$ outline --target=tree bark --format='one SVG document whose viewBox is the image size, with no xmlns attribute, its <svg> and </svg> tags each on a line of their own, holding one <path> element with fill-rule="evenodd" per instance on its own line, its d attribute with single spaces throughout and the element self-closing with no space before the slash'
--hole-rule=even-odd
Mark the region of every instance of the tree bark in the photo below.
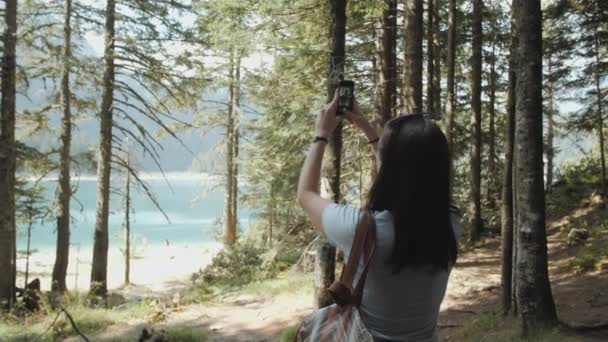
<svg viewBox="0 0 608 342">
<path fill-rule="evenodd" d="M 240 105 L 241 99 L 240 82 L 241 54 L 239 51 L 236 57 L 235 70 L 234 93 L 234 99 L 233 112 L 234 120 L 233 135 L 234 139 L 233 144 L 233 172 L 232 195 L 232 216 L 234 227 L 235 234 L 238 228 L 238 183 L 239 149 L 240 127 L 240 123 L 241 109 Z"/>
<path fill-rule="evenodd" d="M 100 137 L 98 157 L 97 180 L 98 178 L 96 216 L 90 290 L 90 298 L 100 297 L 103 302 L 107 295 L 107 271 L 108 247 L 108 225 L 112 148 L 113 96 L 115 72 L 114 47 L 115 41 L 115 0 L 107 0 L 105 30 L 105 44 L 104 59 L 105 69 L 103 79 L 103 91 L 100 118 Z"/>
<path fill-rule="evenodd" d="M 548 61 L 548 88 L 547 123 L 547 130 L 546 153 L 547 159 L 546 182 L 546 192 L 550 193 L 552 189 L 553 177 L 553 169 L 554 149 L 553 145 L 554 133 L 554 90 L 552 70 L 552 59 L 549 55 L 547 59 Z"/>
<path fill-rule="evenodd" d="M 129 286 L 130 282 L 130 263 L 131 259 L 130 246 L 130 223 L 131 201 L 131 192 L 130 188 L 131 184 L 131 178 L 130 169 L 131 165 L 130 160 L 130 150 L 127 159 L 126 181 L 125 190 L 125 244 L 124 257 L 125 265 L 124 284 Z"/>
<path fill-rule="evenodd" d="M 422 78 L 423 56 L 422 42 L 423 34 L 423 0 L 412 0 L 405 2 L 405 36 L 404 59 L 404 111 L 407 113 L 413 113 L 422 111 Z"/>
<path fill-rule="evenodd" d="M 520 1 L 518 20 L 518 26 L 516 101 L 515 153 L 514 159 L 517 176 L 514 180 L 517 211 L 516 223 L 517 227 L 517 299 L 519 316 L 522 329 L 522 335 L 526 336 L 533 329 L 539 326 L 556 324 L 557 320 L 547 267 L 547 244 L 545 228 L 545 205 L 543 171 L 542 68 L 542 16 L 540 0 Z"/>
<path fill-rule="evenodd" d="M 495 42 L 493 39 L 492 44 L 489 81 L 489 106 L 488 110 L 489 118 L 489 138 L 488 173 L 489 175 L 493 175 L 497 174 L 496 165 L 496 154 L 495 149 L 496 139 L 495 116 L 496 88 L 496 47 Z M 497 196 L 497 183 L 495 178 L 491 176 L 488 178 L 487 197 L 489 207 L 495 208 Z"/>
<path fill-rule="evenodd" d="M 385 0 L 385 9 L 380 19 L 378 20 L 376 34 L 377 38 L 376 75 L 376 92 L 375 96 L 377 113 L 380 120 L 379 125 L 381 129 L 386 122 L 394 116 L 396 107 L 397 72 L 396 65 L 396 38 L 397 16 L 397 0 Z"/>
<path fill-rule="evenodd" d="M 427 32 L 426 36 L 427 46 L 427 99 L 426 111 L 433 112 L 435 108 L 435 84 L 434 80 L 435 72 L 434 70 L 435 66 L 435 60 L 434 55 L 435 51 L 434 36 L 435 27 L 434 26 L 434 0 L 428 0 L 427 7 Z"/>
<path fill-rule="evenodd" d="M 440 13 L 440 9 L 444 5 L 442 0 L 434 0 L 434 9 L 433 14 L 434 18 L 433 23 L 433 38 L 434 60 L 433 77 L 434 87 L 434 103 L 435 107 L 433 109 L 434 113 L 441 117 L 442 115 L 441 86 L 441 62 L 442 58 L 441 49 L 441 39 L 440 24 L 441 18 Z"/>
<path fill-rule="evenodd" d="M 447 74 L 446 105 L 447 124 L 446 135 L 450 153 L 450 188 L 453 188 L 454 170 L 453 162 L 454 154 L 454 142 L 453 135 L 455 120 L 455 84 L 454 80 L 455 76 L 455 62 L 456 40 L 456 0 L 449 0 L 448 36 L 447 41 Z"/>
<path fill-rule="evenodd" d="M 3 53 L 1 69 L 2 80 L 1 85 L 0 116 L 0 275 L 0 309 L 7 309 L 13 306 L 15 299 L 16 261 L 15 205 L 15 178 L 16 156 L 15 129 L 15 88 L 16 66 L 17 16 L 17 0 L 6 0 L 4 9 L 5 31 L 2 38 L 3 42 Z"/>
<path fill-rule="evenodd" d="M 597 97 L 597 126 L 599 140 L 601 173 L 601 192 L 604 197 L 606 194 L 606 171 L 604 139 L 602 103 L 602 92 L 601 83 L 600 66 L 601 62 L 600 57 L 600 47 L 598 27 L 600 25 L 596 25 L 595 30 L 594 39 L 596 63 L 595 74 L 595 82 Z"/>
<path fill-rule="evenodd" d="M 229 89 L 228 110 L 226 132 L 226 167 L 225 180 L 226 184 L 224 224 L 224 244 L 231 247 L 236 241 L 236 224 L 234 214 L 234 202 L 233 198 L 234 194 L 234 168 L 235 120 L 234 109 L 235 89 L 234 85 L 235 81 L 235 56 L 234 49 L 231 48 L 229 60 Z"/>
<path fill-rule="evenodd" d="M 515 123 L 515 93 L 517 65 L 515 54 L 518 40 L 517 35 L 517 20 L 519 8 L 518 0 L 512 0 L 512 7 L 510 37 L 510 48 L 506 113 L 505 154 L 502 194 L 501 224 L 502 242 L 501 251 L 502 261 L 501 266 L 502 302 L 503 313 L 507 315 L 512 308 L 516 314 L 515 288 L 515 279 L 513 266 L 516 262 L 516 251 L 514 247 L 514 212 L 513 165 L 514 145 Z"/>
<path fill-rule="evenodd" d="M 66 275 L 69 261 L 70 235 L 70 201 L 71 197 L 70 168 L 71 132 L 72 125 L 71 118 L 71 93 L 69 80 L 72 57 L 71 48 L 71 28 L 72 0 L 65 0 L 64 27 L 64 56 L 61 86 L 61 101 L 63 113 L 62 118 L 62 127 L 60 155 L 60 170 L 57 193 L 58 212 L 56 220 L 57 222 L 57 232 L 56 257 L 52 275 L 52 280 L 51 291 L 65 292 L 67 290 L 66 281 Z"/>
<path fill-rule="evenodd" d="M 482 60 L 482 18 L 483 4 L 482 0 L 474 0 L 473 5 L 472 41 L 471 76 L 471 105 L 473 113 L 472 117 L 471 126 L 472 138 L 470 162 L 471 166 L 471 197 L 472 227 L 470 235 L 470 241 L 474 242 L 479 240 L 483 227 L 481 215 L 481 121 L 481 94 Z"/>
<path fill-rule="evenodd" d="M 330 0 L 330 25 L 329 29 L 330 41 L 330 49 L 327 86 L 327 102 L 330 102 L 334 95 L 340 77 L 344 72 L 346 13 L 346 0 Z M 325 307 L 333 303 L 327 289 L 335 279 L 335 271 L 336 251 L 334 247 L 329 244 L 325 236 L 321 235 L 317 244 L 314 271 L 315 276 L 314 293 L 314 307 L 319 308 Z M 340 123 L 330 137 L 329 142 L 328 161 L 325 166 L 325 174 L 329 181 L 328 194 L 335 203 L 339 202 L 340 196 L 340 186 L 342 139 L 342 127 Z"/>
</svg>

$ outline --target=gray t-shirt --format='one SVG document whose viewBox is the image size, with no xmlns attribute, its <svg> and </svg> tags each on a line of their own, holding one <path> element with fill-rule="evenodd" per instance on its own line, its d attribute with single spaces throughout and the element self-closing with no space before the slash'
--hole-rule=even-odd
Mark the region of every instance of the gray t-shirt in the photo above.
<svg viewBox="0 0 608 342">
<path fill-rule="evenodd" d="M 372 259 L 366 281 L 361 305 L 359 309 L 363 322 L 368 330 L 375 338 L 402 341 L 432 342 L 439 341 L 436 326 L 440 305 L 445 295 L 449 273 L 445 271 L 432 272 L 424 269 L 402 269 L 399 273 L 393 274 L 393 267 L 385 262 L 392 252 L 394 243 L 394 233 L 392 217 L 389 211 L 374 212 L 377 235 L 376 251 Z M 322 217 L 323 228 L 330 243 L 343 250 L 347 259 L 361 211 L 357 208 L 338 204 L 331 204 L 323 210 Z M 456 212 L 451 212 L 452 224 L 457 241 L 460 239 L 461 229 L 459 217 Z"/>
</svg>

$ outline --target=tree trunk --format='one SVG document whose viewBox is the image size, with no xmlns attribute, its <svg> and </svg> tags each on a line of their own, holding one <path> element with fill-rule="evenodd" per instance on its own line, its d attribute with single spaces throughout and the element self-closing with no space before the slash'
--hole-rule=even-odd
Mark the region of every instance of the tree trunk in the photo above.
<svg viewBox="0 0 608 342">
<path fill-rule="evenodd" d="M 404 59 L 404 111 L 407 113 L 413 113 L 422 111 L 422 78 L 423 56 L 422 42 L 423 34 L 423 0 L 412 0 L 405 3 L 405 36 Z"/>
<path fill-rule="evenodd" d="M 471 105 L 473 113 L 471 124 L 472 139 L 470 160 L 471 166 L 471 196 L 472 228 L 470 234 L 470 241 L 474 242 L 479 240 L 483 227 L 481 216 L 481 121 L 481 91 L 482 57 L 482 18 L 483 4 L 482 0 L 474 0 L 473 5 L 472 41 L 471 76 Z"/>
<path fill-rule="evenodd" d="M 108 247 L 108 225 L 112 147 L 113 97 L 115 70 L 114 59 L 115 27 L 115 0 L 107 0 L 105 31 L 105 48 L 104 55 L 105 69 L 103 79 L 103 92 L 100 117 L 100 137 L 98 157 L 97 180 L 98 178 L 96 216 L 90 290 L 89 296 L 94 299 L 99 296 L 104 302 L 107 295 L 107 271 Z"/>
<path fill-rule="evenodd" d="M 130 158 L 130 150 L 127 159 L 126 181 L 125 190 L 125 243 L 124 258 L 125 264 L 124 285 L 130 285 L 130 263 L 131 259 L 130 246 L 130 223 L 131 201 L 131 193 L 130 188 L 131 184 L 131 176 L 129 168 L 131 167 Z"/>
<path fill-rule="evenodd" d="M 548 56 L 548 97 L 547 120 L 547 130 L 546 153 L 547 159 L 546 182 L 546 192 L 550 193 L 552 189 L 553 177 L 553 169 L 554 149 L 553 145 L 554 133 L 554 87 L 552 77 L 552 60 L 551 56 Z"/>
<path fill-rule="evenodd" d="M 446 108 L 447 120 L 446 136 L 450 153 L 450 188 L 453 188 L 454 170 L 453 162 L 454 152 L 454 138 L 453 140 L 455 117 L 455 84 L 454 80 L 455 76 L 455 62 L 456 40 L 456 0 L 449 0 L 448 36 L 447 41 L 448 46 L 447 57 L 447 71 Z"/>
<path fill-rule="evenodd" d="M 1 70 L 0 131 L 0 275 L 0 309 L 7 309 L 13 306 L 15 298 L 16 260 L 15 208 L 15 173 L 16 155 L 15 132 L 15 85 L 16 63 L 17 17 L 17 0 L 6 0 L 4 9 L 5 31 L 2 38 L 3 42 L 3 54 Z"/>
<path fill-rule="evenodd" d="M 61 101 L 63 113 L 62 120 L 62 127 L 60 155 L 60 170 L 57 193 L 58 212 L 57 217 L 57 232 L 56 257 L 52 275 L 52 280 L 51 291 L 65 292 L 67 290 L 66 281 L 66 276 L 69 258 L 70 238 L 70 201 L 71 197 L 70 168 L 71 128 L 72 128 L 71 117 L 71 93 L 69 80 L 70 76 L 70 69 L 72 57 L 71 50 L 71 28 L 72 0 L 65 0 L 64 35 L 64 56 L 61 86 Z"/>
<path fill-rule="evenodd" d="M 515 95 L 517 63 L 515 55 L 517 44 L 517 20 L 519 8 L 518 0 L 512 0 L 512 6 L 513 10 L 511 16 L 510 49 L 508 80 L 506 118 L 504 175 L 503 176 L 501 221 L 502 243 L 501 250 L 502 254 L 501 273 L 502 295 L 502 303 L 503 313 L 508 314 L 512 307 L 516 312 L 516 305 L 514 292 L 516 288 L 514 285 L 515 278 L 513 273 L 515 261 L 516 251 L 514 247 L 514 232 L 513 221 L 514 215 L 513 200 L 514 196 L 513 191 L 513 165 L 515 122 Z"/>
<path fill-rule="evenodd" d="M 435 73 L 434 69 L 435 65 L 435 60 L 434 55 L 435 51 L 434 36 L 434 0 L 428 0 L 427 13 L 427 33 L 426 37 L 427 45 L 427 99 L 426 111 L 433 112 L 435 108 L 435 86 L 434 77 Z"/>
<path fill-rule="evenodd" d="M 235 58 L 234 49 L 231 49 L 229 60 L 229 89 L 228 109 L 226 133 L 226 169 L 225 173 L 226 191 L 224 222 L 224 244 L 231 247 L 236 241 L 236 227 L 233 208 L 234 202 L 233 198 L 234 194 L 234 166 L 235 122 L 234 107 L 235 89 L 234 85 L 235 81 Z"/>
<path fill-rule="evenodd" d="M 31 254 L 31 233 L 33 222 L 33 212 L 32 203 L 30 199 L 27 206 L 28 214 L 28 222 L 27 235 L 26 258 L 25 272 L 24 281 L 24 289 L 26 288 L 29 280 L 29 266 Z"/>
<path fill-rule="evenodd" d="M 599 139 L 600 156 L 601 174 L 601 192 L 604 197 L 606 194 L 606 170 L 605 155 L 603 122 L 602 101 L 600 66 L 601 63 L 600 58 L 600 50 L 599 33 L 596 25 L 594 38 L 595 44 L 595 55 L 596 59 L 595 78 L 597 97 L 597 123 L 598 127 L 597 127 Z"/>
<path fill-rule="evenodd" d="M 340 77 L 344 72 L 346 13 L 346 0 L 330 0 L 330 24 L 329 28 L 330 40 L 330 51 L 328 67 L 327 94 L 327 102 L 330 102 L 334 95 Z M 328 242 L 323 233 L 319 238 L 315 259 L 314 274 L 314 307 L 319 308 L 325 307 L 333 303 L 327 289 L 335 279 L 335 268 L 336 250 Z M 336 204 L 340 198 L 341 153 L 342 147 L 342 126 L 340 123 L 330 137 L 329 142 L 328 161 L 325 166 L 325 174 L 329 181 L 328 194 Z"/>
<path fill-rule="evenodd" d="M 489 145 L 488 168 L 488 174 L 493 175 L 497 174 L 496 165 L 496 159 L 495 144 L 496 140 L 495 117 L 496 83 L 496 47 L 494 39 L 492 45 L 492 50 L 489 80 L 489 106 L 488 110 L 489 114 Z M 489 207 L 495 208 L 497 196 L 497 182 L 495 177 L 491 176 L 488 178 L 487 197 Z"/>
<path fill-rule="evenodd" d="M 542 68 L 542 16 L 540 0 L 520 1 L 518 21 L 517 70 L 516 95 L 516 117 L 514 165 L 517 170 L 517 176 L 514 180 L 514 187 L 516 188 L 517 224 L 517 300 L 520 321 L 524 337 L 537 326 L 556 324 L 557 318 L 547 268 L 547 244 L 545 228 L 545 205 L 543 171 Z"/>
<path fill-rule="evenodd" d="M 240 119 L 241 113 L 240 100 L 241 93 L 240 89 L 241 85 L 240 81 L 241 55 L 239 51 L 236 57 L 235 70 L 234 93 L 234 99 L 233 112 L 234 120 L 233 135 L 234 139 L 233 144 L 233 169 L 232 198 L 232 220 L 233 220 L 235 235 L 238 227 L 238 175 L 239 157 Z"/>
<path fill-rule="evenodd" d="M 381 18 L 378 20 L 376 34 L 377 38 L 376 75 L 376 92 L 375 96 L 377 113 L 380 119 L 379 125 L 381 129 L 386 122 L 394 116 L 394 112 L 396 108 L 397 71 L 396 66 L 396 38 L 397 16 L 397 0 L 385 0 L 385 9 Z"/>
<path fill-rule="evenodd" d="M 435 107 L 431 109 L 439 116 L 442 116 L 441 86 L 441 49 L 440 24 L 441 18 L 440 13 L 440 9 L 443 5 L 442 0 L 434 0 L 434 9 L 433 14 L 434 18 L 433 23 L 433 38 L 434 60 L 433 74 L 434 90 L 434 103 Z"/>
</svg>

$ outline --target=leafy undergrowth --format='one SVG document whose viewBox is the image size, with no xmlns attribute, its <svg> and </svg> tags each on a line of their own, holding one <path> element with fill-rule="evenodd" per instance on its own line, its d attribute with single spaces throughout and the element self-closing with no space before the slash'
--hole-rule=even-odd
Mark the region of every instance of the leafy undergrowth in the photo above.
<svg viewBox="0 0 608 342">
<path fill-rule="evenodd" d="M 540 342 L 546 342 L 561 341 L 565 342 L 574 341 L 579 341 L 580 339 L 570 336 L 557 327 L 538 330 L 530 333 L 528 337 L 524 338 L 520 335 L 520 329 L 517 319 L 513 317 L 506 317 L 501 314 L 490 312 L 478 314 L 473 320 L 468 322 L 463 326 L 453 330 L 449 337 L 448 341 L 505 342 L 523 341 Z"/>
<path fill-rule="evenodd" d="M 229 296 L 235 294 L 255 297 L 258 298 L 266 298 L 281 295 L 297 296 L 305 294 L 312 290 L 312 273 L 302 272 L 283 271 L 270 278 L 263 277 L 245 284 L 240 283 L 234 284 L 225 283 L 217 284 L 200 284 L 192 287 L 183 293 L 182 298 L 182 303 L 196 303 L 211 302 L 218 299 L 223 296 Z"/>
<path fill-rule="evenodd" d="M 606 208 L 608 200 L 604 198 L 596 191 L 597 184 L 575 183 L 564 183 L 554 189 L 548 197 L 547 209 L 548 221 L 553 223 L 548 228 L 556 233 L 558 238 L 566 245 L 569 232 L 573 229 L 583 229 L 589 231 L 589 239 L 569 247 L 565 250 L 565 255 L 561 256 L 557 266 L 565 270 L 573 270 L 579 272 L 587 272 L 597 270 L 608 266 L 608 209 Z"/>
<path fill-rule="evenodd" d="M 86 305 L 86 297 L 78 295 L 68 295 L 63 300 L 62 306 L 73 318 L 77 327 L 83 334 L 87 335 L 102 331 L 111 325 L 136 320 L 142 320 L 152 316 L 158 309 L 158 303 L 153 300 L 146 300 L 135 303 L 127 303 L 111 308 L 92 308 Z M 43 302 L 41 311 L 23 317 L 12 314 L 5 314 L 0 317 L 0 336 L 10 341 L 54 341 L 58 339 L 77 335 L 67 316 L 58 309 L 52 309 L 48 303 Z"/>
</svg>

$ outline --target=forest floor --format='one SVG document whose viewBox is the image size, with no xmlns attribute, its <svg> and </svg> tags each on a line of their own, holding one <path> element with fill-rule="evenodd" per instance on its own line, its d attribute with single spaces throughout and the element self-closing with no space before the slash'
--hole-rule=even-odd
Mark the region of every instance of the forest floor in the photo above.
<svg viewBox="0 0 608 342">
<path fill-rule="evenodd" d="M 156 329 L 191 329 L 205 331 L 210 341 L 277 341 L 288 328 L 296 325 L 302 317 L 312 310 L 312 276 L 308 274 L 285 274 L 281 277 L 247 285 L 242 288 L 225 293 L 204 303 L 178 306 L 169 309 L 153 322 L 147 321 L 126 322 L 109 328 L 103 333 L 94 337 L 96 341 L 128 340 L 137 337 L 144 326 L 152 326 Z M 579 203 L 569 209 L 560 203 L 548 203 L 548 243 L 552 289 L 560 321 L 572 323 L 592 324 L 608 320 L 608 233 L 605 224 L 608 214 L 602 203 L 594 201 L 593 194 L 587 194 L 577 199 Z M 501 327 L 500 321 L 500 238 L 491 232 L 482 242 L 462 253 L 451 275 L 445 299 L 442 305 L 439 320 L 439 327 L 442 338 L 447 341 L 513 340 L 502 336 L 501 329 L 515 330 L 513 326 Z M 604 330 L 575 333 L 562 330 L 552 332 L 538 341 L 608 341 L 608 332 Z M 591 238 L 579 245 L 570 246 L 567 242 L 567 233 L 571 227 L 591 228 Z M 571 197 L 565 196 L 564 201 L 572 201 Z"/>
</svg>

